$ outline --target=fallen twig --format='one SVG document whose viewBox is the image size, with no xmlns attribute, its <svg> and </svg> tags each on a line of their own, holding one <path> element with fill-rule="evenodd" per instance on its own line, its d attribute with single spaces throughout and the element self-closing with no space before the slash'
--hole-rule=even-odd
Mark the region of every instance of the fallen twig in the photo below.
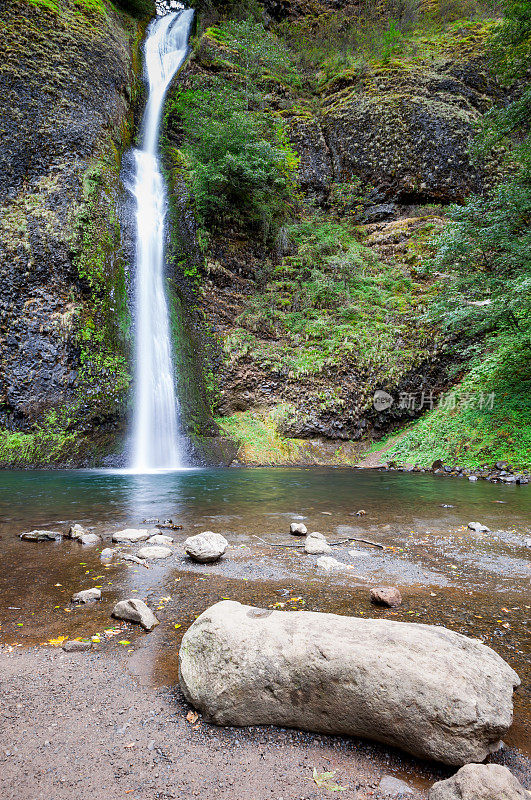
<svg viewBox="0 0 531 800">
<path fill-rule="evenodd" d="M 328 545 L 332 546 L 349 543 L 349 542 L 354 541 L 364 543 L 381 549 L 385 549 L 385 545 L 370 540 L 354 537 L 350 537 L 332 542 L 327 542 Z M 293 548 L 298 549 L 304 548 L 304 544 L 293 544 L 275 543 L 269 542 L 256 535 L 252 535 L 257 539 L 271 547 Z"/>
<path fill-rule="evenodd" d="M 380 543 L 365 539 L 361 538 L 353 537 L 349 537 L 349 541 L 355 541 L 371 545 L 378 548 L 384 549 L 387 547 L 386 546 Z"/>
</svg>

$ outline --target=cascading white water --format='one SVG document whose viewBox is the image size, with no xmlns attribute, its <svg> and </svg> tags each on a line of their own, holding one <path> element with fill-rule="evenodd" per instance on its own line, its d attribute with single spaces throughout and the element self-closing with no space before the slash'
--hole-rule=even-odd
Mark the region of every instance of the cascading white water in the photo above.
<svg viewBox="0 0 531 800">
<path fill-rule="evenodd" d="M 164 286 L 164 246 L 167 200 L 157 152 L 161 118 L 165 95 L 171 80 L 185 59 L 188 51 L 188 37 L 194 13 L 190 8 L 157 19 L 151 23 L 144 48 L 148 96 L 142 127 L 142 149 L 134 151 L 135 177 L 132 192 L 136 200 L 136 287 L 135 298 L 136 366 L 135 374 L 136 394 L 134 433 L 134 471 L 141 472 L 182 467 L 178 402 L 175 391 L 168 306 Z"/>
</svg>

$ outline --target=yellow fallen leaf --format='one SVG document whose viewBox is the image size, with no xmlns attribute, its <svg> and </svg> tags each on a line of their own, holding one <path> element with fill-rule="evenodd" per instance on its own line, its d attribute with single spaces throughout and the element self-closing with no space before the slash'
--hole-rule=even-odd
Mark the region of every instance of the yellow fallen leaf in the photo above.
<svg viewBox="0 0 531 800">
<path fill-rule="evenodd" d="M 130 645 L 131 643 L 130 641 L 126 640 L 120 640 L 119 639 L 118 644 L 125 645 Z"/>
<path fill-rule="evenodd" d="M 181 624 L 174 624 L 174 628 L 177 629 L 181 627 Z"/>
<path fill-rule="evenodd" d="M 48 640 L 48 644 L 54 646 L 61 646 L 68 638 L 68 636 L 59 636 L 59 637 Z"/>
<path fill-rule="evenodd" d="M 196 723 L 199 717 L 199 715 L 193 711 L 189 711 L 187 715 L 186 714 L 186 719 L 189 723 L 194 724 Z"/>
</svg>

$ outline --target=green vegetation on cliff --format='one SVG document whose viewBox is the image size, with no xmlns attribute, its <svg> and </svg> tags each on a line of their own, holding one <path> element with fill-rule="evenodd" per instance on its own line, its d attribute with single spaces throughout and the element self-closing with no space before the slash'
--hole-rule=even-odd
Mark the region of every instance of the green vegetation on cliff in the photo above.
<svg viewBox="0 0 531 800">
<path fill-rule="evenodd" d="M 415 425 L 398 444 L 388 451 L 388 456 L 425 465 L 437 459 L 473 467 L 505 459 L 519 469 L 531 465 L 531 228 L 531 88 L 528 82 L 529 57 L 531 53 L 531 9 L 528 3 L 517 0 L 507 0 L 505 20 L 495 29 L 491 43 L 492 61 L 501 79 L 514 87 L 513 101 L 484 115 L 474 145 L 477 153 L 484 154 L 500 144 L 504 146 L 510 178 L 483 195 L 471 196 L 464 206 L 453 206 L 448 211 L 448 223 L 434 241 L 434 257 L 426 265 L 441 277 L 438 283 L 438 295 L 429 308 L 429 315 L 445 329 L 460 337 L 462 349 L 471 354 L 470 370 L 454 389 L 454 403 L 444 403 Z M 479 400 L 487 395 L 491 401 L 483 407 Z"/>
<path fill-rule="evenodd" d="M 419 322 L 419 309 L 426 301 L 427 288 L 398 267 L 381 263 L 369 248 L 360 243 L 355 227 L 345 222 L 335 222 L 323 216 L 313 216 L 289 227 L 287 233 L 292 242 L 293 254 L 286 256 L 266 273 L 264 289 L 254 294 L 245 310 L 236 320 L 237 326 L 224 343 L 230 360 L 251 356 L 253 361 L 266 365 L 274 372 L 298 378 L 334 368 L 354 367 L 372 381 L 393 381 L 426 356 L 434 333 Z"/>
</svg>

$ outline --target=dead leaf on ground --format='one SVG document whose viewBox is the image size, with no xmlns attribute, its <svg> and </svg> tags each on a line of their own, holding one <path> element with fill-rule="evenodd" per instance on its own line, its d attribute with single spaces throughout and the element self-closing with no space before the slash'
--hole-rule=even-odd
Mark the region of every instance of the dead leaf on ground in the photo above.
<svg viewBox="0 0 531 800">
<path fill-rule="evenodd" d="M 193 711 L 189 711 L 187 715 L 186 714 L 186 719 L 189 723 L 194 724 L 196 723 L 199 717 L 199 715 Z"/>
</svg>

